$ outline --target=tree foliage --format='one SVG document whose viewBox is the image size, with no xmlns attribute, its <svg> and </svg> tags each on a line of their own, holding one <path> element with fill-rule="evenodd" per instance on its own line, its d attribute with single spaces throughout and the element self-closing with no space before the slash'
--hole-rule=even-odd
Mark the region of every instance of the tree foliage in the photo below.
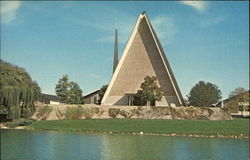
<svg viewBox="0 0 250 160">
<path fill-rule="evenodd" d="M 32 80 L 28 73 L 22 68 L 17 67 L 5 62 L 1 60 L 0 63 L 1 72 L 0 85 L 0 112 L 2 113 L 6 113 L 8 119 L 13 119 L 26 118 L 31 117 L 35 110 L 34 102 L 39 98 L 41 91 L 40 93 L 40 88 L 36 82 L 32 81 Z"/>
<path fill-rule="evenodd" d="M 64 76 L 60 79 L 59 80 L 57 85 L 56 86 L 55 90 L 57 95 L 62 101 L 63 102 L 67 104 L 82 104 L 83 102 L 82 95 L 82 91 L 77 83 L 72 81 L 70 83 L 69 80 L 68 75 L 62 75 Z"/>
<path fill-rule="evenodd" d="M 156 82 L 157 78 L 155 76 L 149 77 L 151 76 L 147 76 L 144 78 L 144 82 L 141 85 L 139 90 L 138 90 L 136 95 L 142 99 L 143 100 L 147 101 L 149 103 L 146 105 L 149 105 L 156 101 L 160 101 L 163 95 L 163 92 L 161 88 L 159 87 L 158 86 Z"/>
<path fill-rule="evenodd" d="M 240 87 L 238 87 L 234 89 L 235 90 L 229 93 L 229 98 L 233 97 L 234 96 L 238 95 L 248 90 L 245 90 L 247 89 Z"/>
<path fill-rule="evenodd" d="M 191 90 L 188 96 L 189 101 L 190 105 L 197 106 L 202 106 L 202 107 L 211 105 L 212 104 L 217 103 L 221 98 L 221 92 L 216 85 L 208 82 L 206 83 L 203 81 L 199 81 Z"/>
<path fill-rule="evenodd" d="M 109 85 L 104 85 L 100 88 L 99 93 L 99 104 L 101 104 L 102 99 L 105 93 L 108 86 Z"/>
</svg>

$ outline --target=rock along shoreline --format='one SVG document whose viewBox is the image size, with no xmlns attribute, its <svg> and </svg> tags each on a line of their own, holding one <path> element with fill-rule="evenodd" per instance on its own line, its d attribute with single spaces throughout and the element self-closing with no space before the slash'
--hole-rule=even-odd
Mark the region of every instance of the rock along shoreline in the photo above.
<svg viewBox="0 0 250 160">
<path fill-rule="evenodd" d="M 94 134 L 114 134 L 127 135 L 131 135 L 144 136 L 142 135 L 149 136 L 159 136 L 176 137 L 187 137 L 204 138 L 228 138 L 239 139 L 237 138 L 244 139 L 249 139 L 249 136 L 244 136 L 243 134 L 239 135 L 223 135 L 218 133 L 217 135 L 213 135 L 197 134 L 185 134 L 167 133 L 145 133 L 141 131 L 142 132 L 123 132 L 105 131 L 93 131 L 87 130 L 89 131 L 77 130 L 73 130 L 69 131 L 63 130 L 54 130 L 40 129 L 36 129 L 30 128 L 26 126 L 21 126 L 14 128 L 9 128 L 5 126 L 2 126 L 1 129 L 8 129 L 23 130 L 40 131 L 48 131 L 65 132 L 79 133 Z"/>
</svg>

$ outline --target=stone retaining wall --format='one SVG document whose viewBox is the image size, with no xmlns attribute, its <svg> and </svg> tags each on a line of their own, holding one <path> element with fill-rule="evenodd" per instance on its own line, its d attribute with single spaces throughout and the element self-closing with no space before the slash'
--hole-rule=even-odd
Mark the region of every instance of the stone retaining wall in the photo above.
<svg viewBox="0 0 250 160">
<path fill-rule="evenodd" d="M 226 109 L 207 107 L 159 107 L 137 106 L 109 106 L 91 105 L 81 105 L 88 113 L 88 117 L 87 118 L 97 118 L 101 119 L 112 118 L 132 118 L 155 119 L 186 119 L 207 120 L 231 120 L 232 118 L 230 114 Z M 63 119 L 66 117 L 62 115 L 66 112 L 66 107 L 76 107 L 80 105 L 51 105 L 52 110 L 45 120 L 52 120 Z M 37 111 L 32 118 L 37 119 Z M 86 117 L 83 114 L 82 119 L 85 119 Z M 60 111 L 60 116 L 59 114 Z"/>
</svg>

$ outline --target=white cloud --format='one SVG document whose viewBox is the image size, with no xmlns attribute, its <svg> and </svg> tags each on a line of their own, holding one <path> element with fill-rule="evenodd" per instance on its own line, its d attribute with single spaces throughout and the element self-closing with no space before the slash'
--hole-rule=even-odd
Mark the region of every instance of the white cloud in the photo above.
<svg viewBox="0 0 250 160">
<path fill-rule="evenodd" d="M 92 20 L 91 21 L 87 21 L 83 18 L 79 19 L 78 17 L 72 18 L 71 17 L 71 22 L 79 24 L 85 27 L 89 27 L 98 30 L 99 32 L 103 32 L 103 36 L 97 38 L 95 42 L 108 43 L 114 43 L 115 31 L 116 28 L 118 31 L 118 43 L 125 43 L 128 39 L 131 32 L 136 21 L 137 17 L 132 16 L 127 13 L 117 9 L 111 8 L 108 6 L 106 6 L 102 8 L 102 12 L 101 12 L 105 18 L 100 18 L 98 14 L 97 15 L 95 11 L 86 13 L 81 10 L 75 10 L 76 14 L 79 15 L 85 15 L 82 17 L 89 17 L 87 18 Z M 116 16 L 111 16 L 114 15 Z"/>
<path fill-rule="evenodd" d="M 203 1 L 181 1 L 181 3 L 192 7 L 197 10 L 201 12 L 205 11 L 207 7 L 207 3 Z"/>
<path fill-rule="evenodd" d="M 99 42 L 114 43 L 115 33 L 115 29 L 119 30 L 118 31 L 118 43 L 122 43 L 123 44 L 128 40 L 129 36 L 132 31 L 133 27 L 133 24 L 136 22 L 127 17 L 124 17 L 124 21 L 123 22 L 123 18 L 119 19 L 113 26 L 109 24 L 108 24 L 104 27 L 105 26 L 95 25 L 95 27 L 99 27 L 97 28 L 102 29 L 106 31 L 110 34 L 107 36 L 101 37 L 95 41 Z M 94 27 L 93 24 L 92 26 Z"/>
<path fill-rule="evenodd" d="M 151 21 L 152 24 L 154 29 L 156 32 L 158 37 L 161 41 L 163 44 L 168 43 L 170 43 L 173 35 L 177 32 L 175 24 L 173 19 L 164 15 L 159 15 L 161 16 L 154 17 Z M 118 29 L 118 42 L 123 44 L 126 43 L 133 29 L 133 27 L 135 23 L 136 22 L 131 20 L 129 21 L 122 21 L 122 17 L 121 20 L 121 21 L 116 24 L 116 25 Z M 111 35 L 111 36 L 102 37 L 96 40 L 97 42 L 114 43 L 114 37 L 115 39 L 114 31 L 113 29 Z M 97 25 L 95 26 L 103 29 L 104 29 L 103 26 Z M 114 27 L 112 27 L 112 29 L 116 28 Z M 92 27 L 95 25 L 91 24 L 93 25 Z"/>
<path fill-rule="evenodd" d="M 130 14 L 129 13 L 106 6 L 107 7 L 103 7 L 102 12 L 101 12 L 105 18 L 101 18 L 97 15 L 99 14 L 94 14 L 90 12 L 84 12 L 81 10 L 75 10 L 75 14 L 78 15 L 83 15 L 89 19 L 91 19 L 92 20 L 87 20 L 83 18 L 78 18 L 78 16 L 73 17 L 75 18 L 70 18 L 71 22 L 75 23 L 88 28 L 91 28 L 103 33 L 101 37 L 97 37 L 95 41 L 101 43 L 110 43 L 114 44 L 115 33 L 115 29 L 119 30 L 118 31 L 118 43 L 121 44 L 125 44 L 128 40 L 131 33 L 138 17 Z M 152 18 L 152 19 L 149 17 L 154 28 L 158 36 L 162 43 L 163 44 L 170 43 L 173 38 L 173 36 L 177 31 L 174 19 L 165 15 L 161 15 L 157 16 Z M 117 16 L 112 16 L 110 15 L 115 15 Z"/>
<path fill-rule="evenodd" d="M 158 37 L 161 41 L 162 45 L 166 43 L 170 43 L 172 38 L 177 32 L 176 26 L 173 18 L 168 17 L 164 15 L 160 15 L 152 19 L 151 22 Z"/>
<path fill-rule="evenodd" d="M 97 42 L 114 42 L 115 36 L 114 34 L 113 36 L 109 36 L 100 38 L 95 41 Z M 119 39 L 118 38 L 118 40 L 119 40 Z"/>
<path fill-rule="evenodd" d="M 86 76 L 88 77 L 98 79 L 100 78 L 99 75 L 95 74 L 90 74 Z"/>
<path fill-rule="evenodd" d="M 9 23 L 14 20 L 16 19 L 16 13 L 17 9 L 21 6 L 21 2 L 19 1 L 3 1 L 5 2 L 1 2 L 1 23 Z"/>
<path fill-rule="evenodd" d="M 200 21 L 200 26 L 203 27 L 211 26 L 216 25 L 224 21 L 225 19 L 226 21 L 226 17 L 224 16 L 220 16 L 222 17 L 217 17 L 209 19 L 204 20 L 206 19 L 204 19 Z"/>
</svg>

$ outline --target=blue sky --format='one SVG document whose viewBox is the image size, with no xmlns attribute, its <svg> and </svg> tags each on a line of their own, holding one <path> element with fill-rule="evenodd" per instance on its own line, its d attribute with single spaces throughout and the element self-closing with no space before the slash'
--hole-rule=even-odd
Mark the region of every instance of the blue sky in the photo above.
<svg viewBox="0 0 250 160">
<path fill-rule="evenodd" d="M 53 2 L 6 1 L 1 3 L 1 59 L 24 68 L 31 76 L 33 80 L 37 81 L 43 93 L 55 94 L 55 85 L 59 79 L 65 74 L 69 75 L 70 80 L 77 82 L 83 91 L 84 95 L 93 91 L 108 83 L 111 79 L 113 62 L 114 34 L 116 27 L 118 30 L 119 52 L 120 57 L 135 23 L 139 15 L 142 11 L 146 11 L 153 26 L 160 40 L 178 83 L 184 98 L 198 81 L 202 80 L 216 84 L 223 93 L 223 98 L 227 98 L 230 91 L 237 87 L 249 88 L 249 41 L 248 2 L 224 1 L 219 2 L 199 1 L 180 1 L 136 2 L 132 1 L 116 2 L 63 1 Z"/>
</svg>

